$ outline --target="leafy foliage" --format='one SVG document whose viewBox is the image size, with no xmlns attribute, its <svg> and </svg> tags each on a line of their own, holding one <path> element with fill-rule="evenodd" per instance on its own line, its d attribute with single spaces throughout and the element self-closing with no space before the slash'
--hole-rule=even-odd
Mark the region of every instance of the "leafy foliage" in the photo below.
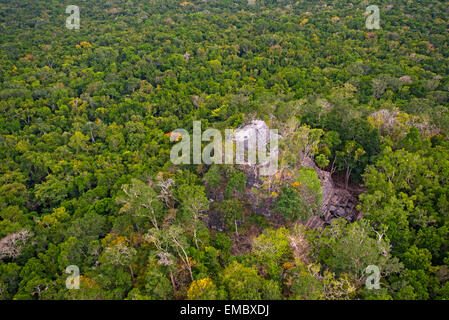
<svg viewBox="0 0 449 320">
<path fill-rule="evenodd" d="M 430 299 L 449 299 L 449 55 L 448 2 L 438 0 L 389 2 L 381 0 L 381 30 L 365 30 L 364 10 L 359 1 L 256 1 L 252 7 L 247 1 L 167 1 L 118 0 L 111 2 L 84 0 L 81 5 L 81 29 L 72 31 L 65 27 L 65 3 L 37 0 L 20 2 L 0 0 L 0 197 L 0 299 Z M 170 133 L 179 128 L 191 129 L 193 120 L 201 120 L 203 127 L 236 128 L 254 119 L 261 119 L 281 133 L 279 171 L 261 182 L 237 166 L 185 164 L 174 166 L 170 161 Z M 294 226 L 319 215 L 324 194 L 317 171 L 307 163 L 313 159 L 349 191 L 359 194 L 359 209 L 364 215 L 358 222 L 335 221 L 321 230 L 305 231 Z M 371 263 L 381 269 L 381 290 L 364 288 L 365 269 Z M 65 288 L 67 266 L 78 265 L 81 273 L 79 291 Z M 250 196 L 250 185 L 263 184 Z"/>
</svg>

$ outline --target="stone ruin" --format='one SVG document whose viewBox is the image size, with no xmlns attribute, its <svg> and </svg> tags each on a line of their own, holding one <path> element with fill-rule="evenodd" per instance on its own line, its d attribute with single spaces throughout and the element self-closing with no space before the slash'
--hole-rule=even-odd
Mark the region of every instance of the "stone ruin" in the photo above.
<svg viewBox="0 0 449 320">
<path fill-rule="evenodd" d="M 256 176 L 263 175 L 271 171 L 270 175 L 277 170 L 278 156 L 278 145 L 272 145 L 272 141 L 282 138 L 277 132 L 272 132 L 264 121 L 260 120 L 254 120 L 249 123 L 237 129 L 232 136 L 232 141 L 236 143 L 236 148 L 243 147 L 244 152 L 247 159 L 243 159 L 245 164 L 241 164 L 242 167 L 246 167 L 244 171 L 253 171 Z M 259 154 L 257 153 L 259 149 L 264 150 L 267 157 L 264 162 L 260 162 Z M 249 163 L 249 155 L 250 153 L 255 156 L 257 162 L 253 164 Z M 251 145 L 250 141 L 254 142 L 253 146 L 256 150 L 249 150 Z M 274 164 L 274 168 L 270 166 Z"/>
<path fill-rule="evenodd" d="M 321 182 L 322 192 L 321 216 L 310 217 L 305 226 L 313 228 L 327 226 L 334 219 L 343 218 L 350 222 L 358 221 L 361 217 L 361 213 L 356 210 L 356 206 L 358 202 L 357 198 L 353 196 L 350 192 L 342 188 L 336 187 L 331 176 L 330 172 L 325 171 L 318 168 L 314 161 L 307 157 L 304 160 L 303 164 L 307 167 L 313 168 L 316 172 Z"/>
<path fill-rule="evenodd" d="M 343 218 L 350 222 L 358 221 L 363 214 L 355 209 L 358 201 L 350 192 L 342 188 L 336 187 L 330 173 L 319 168 L 311 158 L 307 157 L 303 157 L 303 165 L 315 170 L 321 182 L 322 194 L 321 215 L 309 218 L 305 225 L 308 228 L 321 228 L 330 224 L 332 220 L 339 218 Z M 252 212 L 270 218 L 274 218 L 272 211 L 274 201 L 274 197 L 259 197 L 251 190 L 262 188 L 262 183 L 258 174 L 261 165 L 252 166 L 248 165 L 241 165 L 240 168 L 246 174 L 247 178 L 245 191 L 242 196 L 246 198 Z M 248 131 L 253 130 L 258 134 L 262 131 L 266 131 L 264 135 L 269 142 L 269 129 L 266 123 L 260 120 L 255 120 L 238 129 L 233 139 L 235 141 L 239 139 L 246 139 Z M 220 212 L 209 211 L 208 222 L 209 227 L 218 231 L 223 231 L 224 227 Z M 224 199 L 224 195 L 216 192 L 211 201 L 220 201 Z"/>
</svg>

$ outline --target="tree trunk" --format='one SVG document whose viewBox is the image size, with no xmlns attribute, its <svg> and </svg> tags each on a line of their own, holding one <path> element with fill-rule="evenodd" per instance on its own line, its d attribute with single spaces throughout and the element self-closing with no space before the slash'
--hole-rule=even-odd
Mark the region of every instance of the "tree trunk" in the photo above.
<svg viewBox="0 0 449 320">
<path fill-rule="evenodd" d="M 234 220 L 235 226 L 235 230 L 237 237 L 239 237 L 237 224 L 237 220 Z"/>
<path fill-rule="evenodd" d="M 198 242 L 196 232 L 196 228 L 195 225 L 193 229 L 194 233 L 194 239 L 196 248 L 198 249 Z"/>
<path fill-rule="evenodd" d="M 131 273 L 132 281 L 134 284 L 134 275 L 133 271 L 132 266 L 133 265 L 129 264 L 130 273 Z"/>
<path fill-rule="evenodd" d="M 348 187 L 350 174 L 352 170 L 351 171 L 349 167 L 348 166 L 346 171 L 345 178 L 345 188 L 347 191 Z"/>
<path fill-rule="evenodd" d="M 176 294 L 176 287 L 174 282 L 172 270 L 170 268 L 170 280 L 174 294 Z"/>
</svg>

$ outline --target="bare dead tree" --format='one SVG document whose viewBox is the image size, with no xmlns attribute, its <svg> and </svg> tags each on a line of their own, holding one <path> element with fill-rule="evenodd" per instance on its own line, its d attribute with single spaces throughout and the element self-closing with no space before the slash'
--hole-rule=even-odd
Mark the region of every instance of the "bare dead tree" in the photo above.
<svg viewBox="0 0 449 320">
<path fill-rule="evenodd" d="M 160 193 L 158 196 L 166 205 L 168 208 L 173 209 L 174 205 L 173 189 L 171 188 L 173 187 L 175 183 L 173 179 L 171 178 L 167 178 L 169 179 L 161 179 L 157 184 L 157 185 L 160 189 Z"/>
<path fill-rule="evenodd" d="M 26 242 L 33 234 L 27 229 L 23 229 L 23 230 L 10 234 L 0 240 L 0 259 L 7 258 L 15 259 L 20 256 L 23 246 Z"/>
</svg>

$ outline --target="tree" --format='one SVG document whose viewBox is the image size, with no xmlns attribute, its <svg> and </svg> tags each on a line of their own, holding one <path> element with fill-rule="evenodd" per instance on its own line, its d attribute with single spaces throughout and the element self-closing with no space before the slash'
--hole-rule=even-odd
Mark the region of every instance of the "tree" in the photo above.
<svg viewBox="0 0 449 320">
<path fill-rule="evenodd" d="M 20 278 L 20 273 L 21 267 L 15 263 L 5 263 L 0 265 L 0 300 L 8 300 L 12 299 L 14 292 L 16 292 L 19 286 Z"/>
<path fill-rule="evenodd" d="M 222 180 L 222 176 L 218 166 L 215 166 L 215 165 L 211 167 L 206 174 L 205 173 L 204 179 L 207 185 L 212 189 L 213 189 L 217 188 L 220 184 Z"/>
<path fill-rule="evenodd" d="M 159 177 L 157 185 L 160 189 L 160 193 L 158 197 L 163 200 L 165 204 L 168 208 L 173 209 L 174 205 L 174 190 L 173 190 L 175 183 L 173 179 L 171 178 L 164 179 L 163 177 Z"/>
<path fill-rule="evenodd" d="M 285 126 L 281 131 L 283 139 L 282 140 L 281 148 L 284 154 L 281 158 L 285 158 L 289 166 L 294 167 L 297 165 L 302 166 L 307 158 L 311 158 L 318 152 L 318 148 L 321 136 L 325 133 L 320 129 L 313 129 L 306 125 L 298 127 L 299 123 L 297 119 L 293 117 L 288 120 Z"/>
<path fill-rule="evenodd" d="M 307 217 L 306 210 L 302 200 L 295 188 L 288 186 L 284 186 L 280 195 L 276 198 L 274 206 L 277 210 L 283 217 L 289 221 L 294 221 L 299 218 L 306 219 Z"/>
<path fill-rule="evenodd" d="M 244 190 L 246 183 L 246 175 L 242 172 L 233 170 L 230 174 L 226 188 L 225 194 L 227 199 L 228 199 L 232 196 L 237 194 L 235 193 L 241 194 Z"/>
<path fill-rule="evenodd" d="M 335 219 L 331 224 L 322 231 L 318 232 L 316 240 L 312 241 L 320 261 L 329 267 L 330 269 L 338 274 L 347 273 L 351 273 L 359 279 L 363 279 L 365 269 L 370 265 L 376 265 L 380 270 L 383 277 L 402 270 L 398 259 L 391 256 L 389 243 L 385 238 L 383 233 L 378 233 L 377 239 L 370 237 L 371 228 L 367 222 L 363 220 L 349 224 L 345 219 Z"/>
<path fill-rule="evenodd" d="M 178 190 L 178 198 L 181 203 L 181 207 L 185 215 L 185 221 L 192 225 L 195 244 L 196 248 L 198 248 L 197 226 L 201 221 L 200 219 L 204 217 L 204 211 L 209 210 L 209 201 L 205 195 L 205 190 L 203 186 L 189 185 L 181 185 Z"/>
<path fill-rule="evenodd" d="M 274 288 L 274 292 L 270 292 L 273 284 L 269 281 L 265 280 L 257 274 L 257 270 L 253 267 L 247 267 L 235 261 L 234 261 L 224 269 L 223 273 L 220 280 L 227 292 L 230 300 L 257 300 L 267 298 L 268 293 L 274 299 L 273 294 L 279 298 L 280 294 L 280 289 L 275 284 Z"/>
<path fill-rule="evenodd" d="M 242 219 L 243 215 L 244 209 L 241 202 L 237 199 L 228 199 L 215 204 L 215 206 L 219 211 L 223 213 L 224 220 L 226 225 L 229 230 L 233 226 L 235 229 L 235 233 L 238 237 L 238 221 Z"/>
<path fill-rule="evenodd" d="M 336 156 L 339 161 L 340 169 L 345 169 L 345 187 L 347 190 L 349 180 L 352 170 L 356 167 L 359 162 L 363 161 L 362 157 L 366 152 L 357 142 L 353 141 L 346 141 L 343 151 L 337 151 Z"/>
<path fill-rule="evenodd" d="M 81 150 L 85 151 L 87 147 L 87 143 L 89 139 L 87 136 L 83 135 L 80 131 L 76 131 L 70 139 L 69 144 L 69 146 L 75 149 L 77 154 Z"/>
<path fill-rule="evenodd" d="M 180 258 L 183 264 L 188 271 L 191 279 L 193 282 L 192 265 L 191 260 L 187 253 L 188 245 L 186 237 L 185 237 L 183 228 L 177 225 L 172 225 L 164 229 L 151 228 L 145 236 L 146 241 L 154 244 L 158 251 L 158 254 L 160 258 L 160 263 L 166 260 L 165 264 L 169 265 L 173 264 L 172 258 L 172 252 Z"/>
<path fill-rule="evenodd" d="M 33 235 L 29 230 L 25 229 L 9 235 L 0 240 L 0 259 L 8 258 L 10 259 L 14 259 L 20 256 L 23 247 L 29 238 Z"/>
<path fill-rule="evenodd" d="M 151 259 L 145 272 L 144 278 L 145 284 L 143 292 L 144 292 L 146 297 L 153 300 L 167 300 L 173 297 L 174 292 L 169 279 L 167 277 L 164 264 L 157 262 Z"/>
<path fill-rule="evenodd" d="M 158 198 L 158 195 L 152 187 L 151 180 L 148 184 L 136 179 L 132 179 L 130 184 L 123 184 L 122 190 L 125 196 L 117 197 L 117 202 L 123 205 L 119 213 L 129 213 L 135 217 L 142 217 L 146 218 L 150 221 L 154 228 L 159 229 L 159 222 L 162 212 L 162 205 Z"/>
<path fill-rule="evenodd" d="M 297 300 L 318 300 L 323 298 L 323 294 L 324 286 L 322 282 L 319 278 L 319 266 L 307 266 L 303 263 L 299 263 L 295 266 L 291 266 L 287 271 L 286 276 L 287 281 L 286 282 L 289 287 L 290 293 L 290 299 Z"/>
<path fill-rule="evenodd" d="M 67 180 L 69 179 L 64 180 L 60 180 L 57 176 L 51 174 L 46 177 L 46 181 L 42 183 L 35 186 L 35 196 L 41 205 L 54 205 L 59 203 L 68 197 L 68 185 Z"/>
<path fill-rule="evenodd" d="M 298 192 L 301 198 L 303 203 L 306 210 L 306 215 L 302 217 L 305 220 L 312 215 L 316 215 L 320 213 L 319 209 L 320 209 L 322 199 L 322 195 L 321 182 L 316 171 L 312 168 L 308 168 L 302 167 L 297 172 L 295 176 L 295 181 L 292 185 Z"/>
<path fill-rule="evenodd" d="M 329 164 L 330 162 L 328 158 L 323 154 L 320 154 L 315 157 L 315 161 L 319 168 L 320 167 L 322 169 L 326 168 Z"/>
<path fill-rule="evenodd" d="M 104 262 L 117 266 L 128 267 L 131 275 L 131 278 L 134 279 L 134 274 L 132 266 L 133 261 L 136 254 L 136 250 L 122 242 L 117 243 L 112 246 L 108 246 L 105 250 L 101 258 Z"/>
<path fill-rule="evenodd" d="M 259 264 L 266 266 L 271 279 L 280 281 L 282 270 L 282 264 L 288 259 L 291 254 L 289 246 L 290 242 L 287 236 L 288 234 L 288 230 L 284 228 L 280 228 L 276 230 L 269 230 L 255 238 L 253 240 L 252 254 L 256 257 Z"/>
<path fill-rule="evenodd" d="M 187 295 L 188 300 L 215 300 L 217 297 L 217 289 L 213 281 L 209 278 L 204 278 L 202 279 L 193 281 L 190 286 L 188 290 Z"/>
</svg>

